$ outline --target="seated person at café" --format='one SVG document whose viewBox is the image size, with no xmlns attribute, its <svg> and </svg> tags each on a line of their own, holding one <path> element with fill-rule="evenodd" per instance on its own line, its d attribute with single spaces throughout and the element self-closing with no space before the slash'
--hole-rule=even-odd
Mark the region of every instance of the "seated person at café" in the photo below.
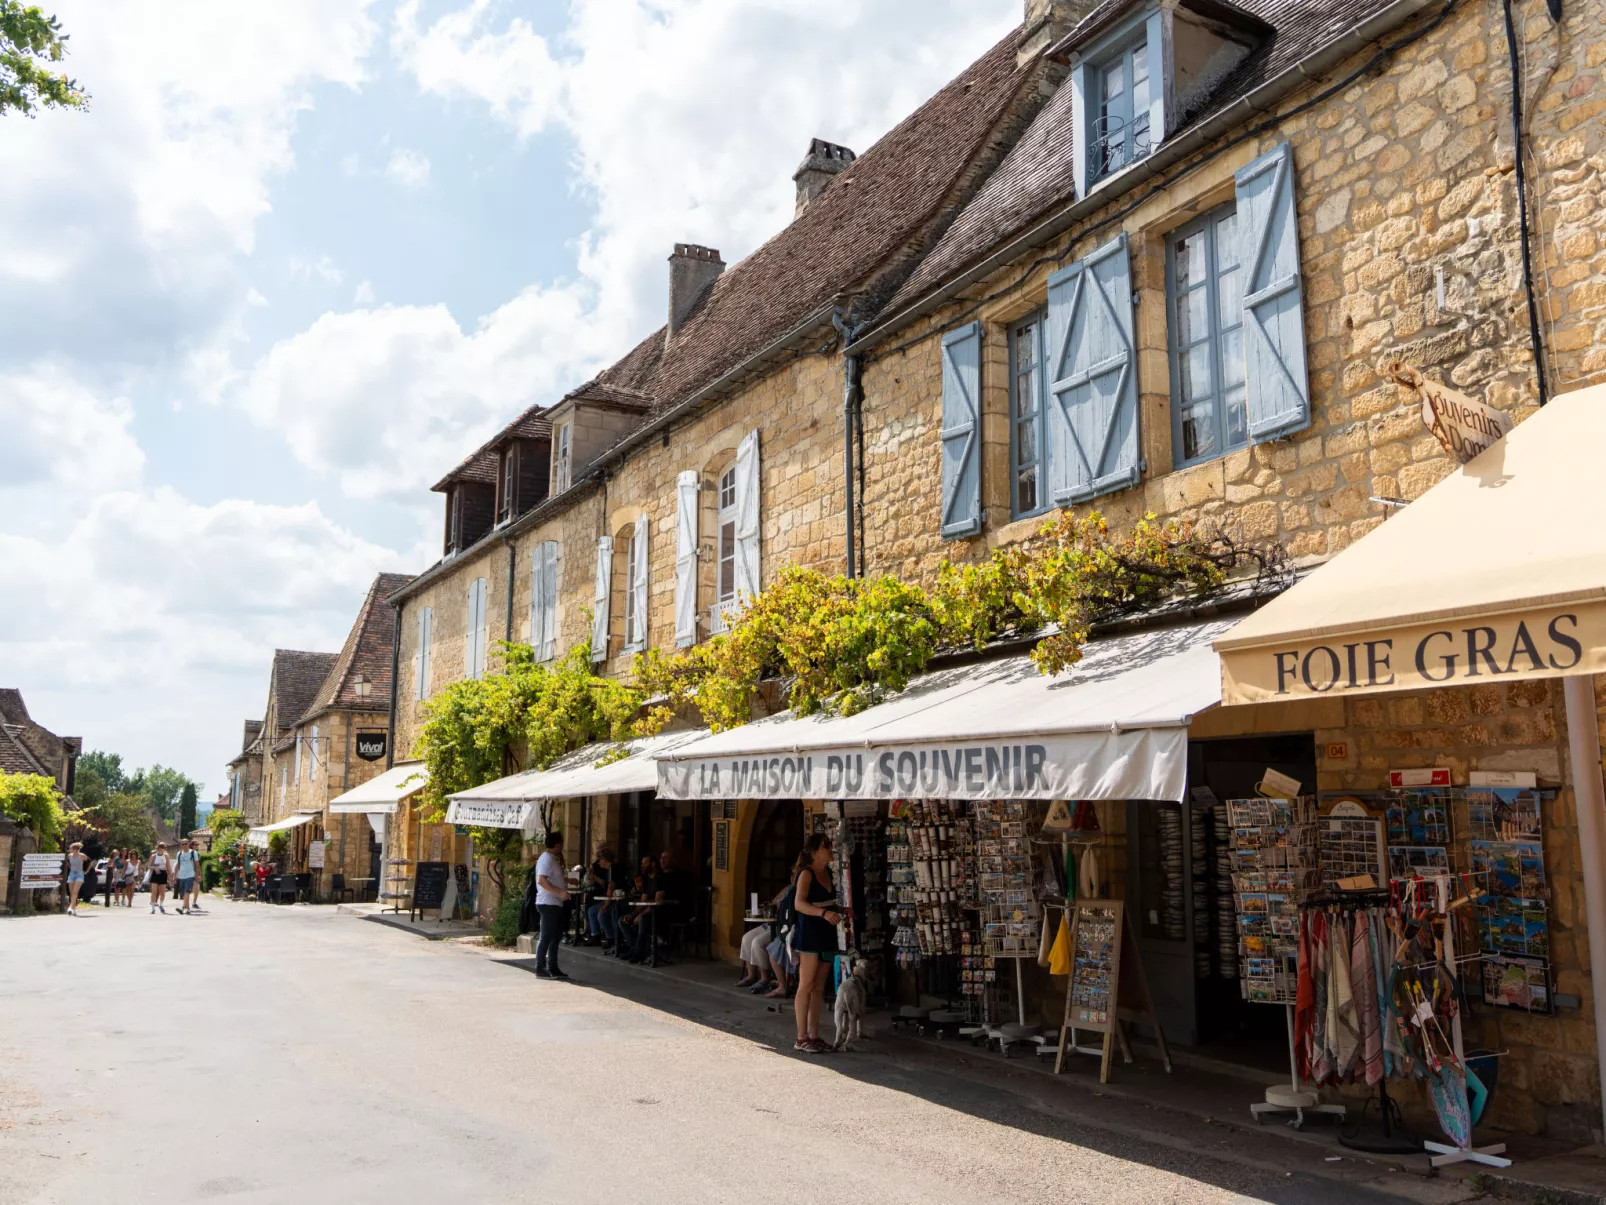
<svg viewBox="0 0 1606 1205">
<path fill-rule="evenodd" d="M 616 907 L 611 898 L 617 882 L 612 851 L 605 844 L 599 850 L 589 870 L 586 898 L 586 911 L 589 935 L 593 942 L 599 941 L 611 949 L 617 942 Z"/>
<path fill-rule="evenodd" d="M 743 937 L 740 948 L 744 974 L 737 986 L 751 989 L 753 994 L 763 994 L 779 987 L 779 995 L 784 995 L 786 988 L 784 974 L 771 959 L 769 949 L 780 929 L 785 902 L 794 892 L 794 887 L 788 883 L 772 901 L 770 914 L 773 919 L 755 926 Z"/>
<path fill-rule="evenodd" d="M 630 961 L 636 963 L 644 961 L 654 953 L 653 944 L 656 926 L 664 924 L 664 918 L 651 916 L 655 908 L 641 906 L 641 902 L 660 904 L 668 898 L 668 883 L 656 861 L 649 856 L 643 859 L 642 887 L 637 906 L 633 908 L 629 922 L 624 922 L 629 941 Z"/>
</svg>

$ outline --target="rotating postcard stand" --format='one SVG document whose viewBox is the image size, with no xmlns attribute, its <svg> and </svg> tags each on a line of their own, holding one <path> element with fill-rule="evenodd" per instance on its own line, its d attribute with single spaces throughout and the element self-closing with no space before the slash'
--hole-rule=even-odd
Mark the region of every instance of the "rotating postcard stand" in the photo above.
<svg viewBox="0 0 1606 1205">
<path fill-rule="evenodd" d="M 1288 1003 L 1285 1007 L 1290 1065 L 1290 1082 L 1288 1086 L 1272 1085 L 1266 1088 L 1264 1102 L 1250 1104 L 1250 1111 L 1258 1124 L 1264 1124 L 1263 1118 L 1269 1114 L 1293 1113 L 1295 1117 L 1286 1124 L 1295 1129 L 1303 1129 L 1306 1114 L 1330 1115 L 1343 1118 L 1347 1111 L 1345 1105 L 1321 1103 L 1317 1092 L 1301 1083 L 1298 1073 L 1295 1049 L 1294 1005 Z"/>
</svg>

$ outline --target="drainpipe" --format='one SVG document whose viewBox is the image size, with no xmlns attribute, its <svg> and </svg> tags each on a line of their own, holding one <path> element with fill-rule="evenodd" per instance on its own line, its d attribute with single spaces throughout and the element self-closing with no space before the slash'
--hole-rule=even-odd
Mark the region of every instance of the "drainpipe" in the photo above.
<svg viewBox="0 0 1606 1205">
<path fill-rule="evenodd" d="M 515 581 L 516 547 L 505 533 L 502 537 L 502 542 L 508 553 L 507 586 L 506 597 L 505 642 L 511 643 L 513 638 L 513 600 Z"/>
<path fill-rule="evenodd" d="M 392 672 L 389 704 L 388 709 L 388 731 L 386 747 L 386 770 L 393 768 L 397 727 L 397 693 L 399 677 L 399 638 L 402 620 L 402 603 L 392 603 L 394 619 L 393 624 L 391 667 Z"/>
<path fill-rule="evenodd" d="M 1606 792 L 1603 788 L 1599 726 L 1593 676 L 1575 675 L 1562 679 L 1584 892 L 1597 1053 L 1597 1067 L 1602 1096 L 1601 1130 L 1606 1134 Z"/>
<path fill-rule="evenodd" d="M 847 324 L 839 310 L 832 313 L 832 322 L 843 341 L 844 400 L 843 405 L 846 575 L 851 578 L 858 575 L 858 560 L 855 485 L 855 444 L 859 396 L 861 356 L 845 351 L 857 334 L 857 329 Z"/>
</svg>

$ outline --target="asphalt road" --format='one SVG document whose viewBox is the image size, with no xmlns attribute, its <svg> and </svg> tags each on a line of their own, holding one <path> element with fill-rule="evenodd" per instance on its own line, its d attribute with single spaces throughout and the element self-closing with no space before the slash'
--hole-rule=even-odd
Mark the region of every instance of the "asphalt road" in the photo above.
<svg viewBox="0 0 1606 1205">
<path fill-rule="evenodd" d="M 207 916 L 150 915 L 145 905 L 70 917 L 0 918 L 0 1204 L 104 1201 L 357 1203 L 638 1201 L 837 1205 L 841 1202 L 1365 1202 L 1397 1199 L 1378 1190 L 1401 1187 L 1372 1167 L 1311 1174 L 1309 1156 L 1253 1135 L 1224 1135 L 1056 1083 L 1054 1095 L 963 1072 L 951 1051 L 907 1058 L 878 1051 L 805 1059 L 780 1040 L 785 1019 L 766 1016 L 744 998 L 719 999 L 571 957 L 578 983 L 550 983 L 464 944 L 433 942 L 329 909 L 213 903 Z M 1431 1185 L 1402 1186 L 1419 1200 L 1439 1200 Z"/>
</svg>

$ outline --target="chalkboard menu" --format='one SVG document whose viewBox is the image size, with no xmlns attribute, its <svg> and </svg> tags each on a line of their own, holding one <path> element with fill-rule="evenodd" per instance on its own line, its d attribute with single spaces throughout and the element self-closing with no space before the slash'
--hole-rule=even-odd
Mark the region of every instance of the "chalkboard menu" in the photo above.
<svg viewBox="0 0 1606 1205">
<path fill-rule="evenodd" d="M 418 862 L 415 871 L 412 900 L 410 910 L 416 913 L 428 909 L 438 909 L 442 907 L 445 898 L 451 863 L 443 861 Z"/>
</svg>

